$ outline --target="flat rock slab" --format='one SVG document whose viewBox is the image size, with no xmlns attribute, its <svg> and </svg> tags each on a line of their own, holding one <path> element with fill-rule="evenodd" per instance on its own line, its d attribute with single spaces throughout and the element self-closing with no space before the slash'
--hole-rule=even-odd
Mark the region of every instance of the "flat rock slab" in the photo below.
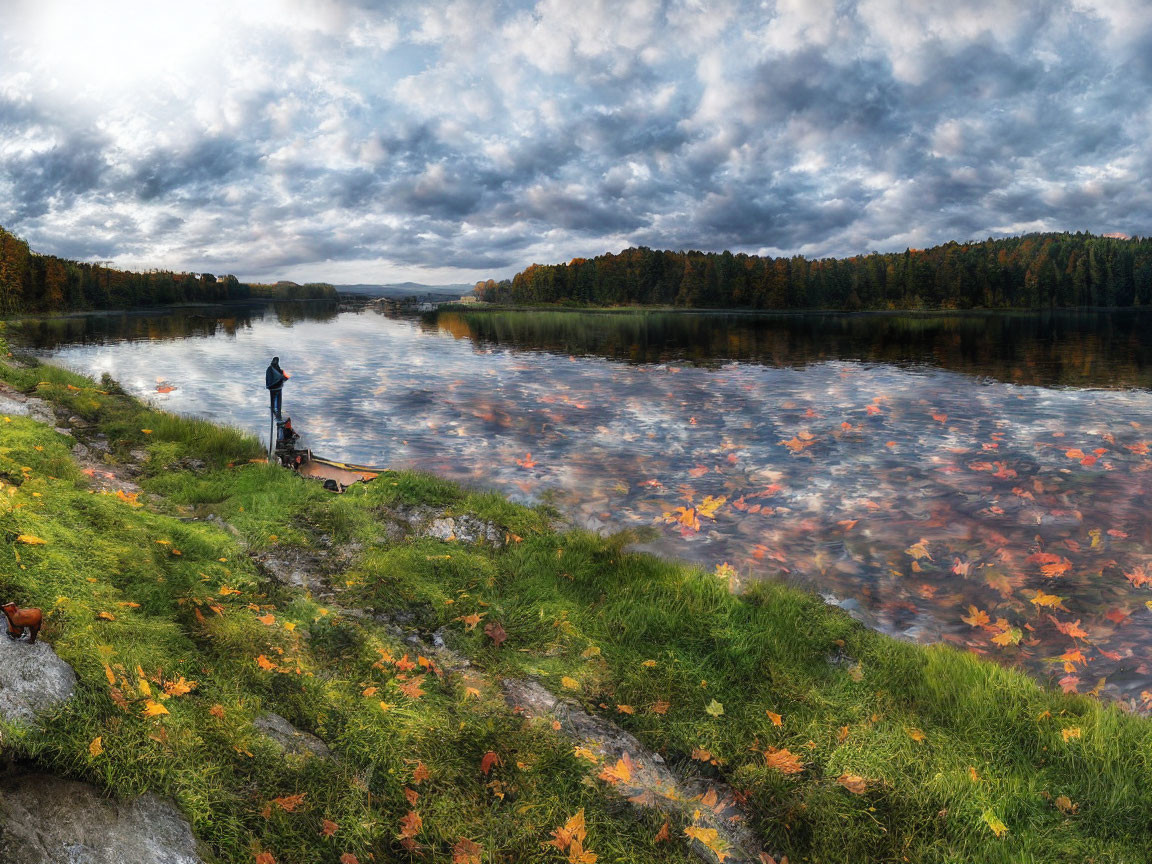
<svg viewBox="0 0 1152 864">
<path fill-rule="evenodd" d="M 49 644 L 41 639 L 31 645 L 25 637 L 18 640 L 11 640 L 4 629 L 0 634 L 0 714 L 8 721 L 18 720 L 32 722 L 38 712 L 50 709 L 68 699 L 75 689 L 76 677 L 71 666 L 59 658 Z"/>
<path fill-rule="evenodd" d="M 299 755 L 310 755 L 322 758 L 330 757 L 330 750 L 324 742 L 316 736 L 296 729 L 288 720 L 277 714 L 269 712 L 258 716 L 253 722 L 255 728 L 273 741 L 288 753 Z"/>
<path fill-rule="evenodd" d="M 559 699 L 535 681 L 506 679 L 501 682 L 506 702 L 518 713 L 531 718 L 552 718 L 560 724 L 560 732 L 591 757 L 601 779 L 636 807 L 651 808 L 687 823 L 698 832 L 696 838 L 707 838 L 710 842 L 684 837 L 695 856 L 708 864 L 758 864 L 772 859 L 762 851 L 758 840 L 744 825 L 743 815 L 736 805 L 731 791 L 724 783 L 707 781 L 697 777 L 681 778 L 668 768 L 659 754 L 651 751 L 632 735 L 608 720 L 588 713 L 572 700 Z"/>
<path fill-rule="evenodd" d="M 27 774 L 0 779 L 0 860 L 30 864 L 202 864 L 191 827 L 173 804 L 150 794 L 126 801 L 104 798 L 96 787 L 47 775 Z"/>
<path fill-rule="evenodd" d="M 29 397 L 5 382 L 0 382 L 0 415 L 27 416 L 55 427 L 57 422 L 55 414 L 51 406 L 45 401 L 36 397 Z"/>
</svg>

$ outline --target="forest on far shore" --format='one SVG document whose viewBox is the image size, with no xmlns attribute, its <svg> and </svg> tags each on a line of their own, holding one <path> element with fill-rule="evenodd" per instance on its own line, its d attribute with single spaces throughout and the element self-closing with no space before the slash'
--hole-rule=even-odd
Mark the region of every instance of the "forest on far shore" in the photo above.
<svg viewBox="0 0 1152 864">
<path fill-rule="evenodd" d="M 936 309 L 1065 307 L 1088 306 L 1124 307 L 1152 305 L 1152 239 L 1077 233 L 1040 233 L 965 243 L 951 242 L 928 249 L 909 249 L 895 253 L 873 253 L 845 258 L 771 258 L 732 252 L 662 251 L 641 247 L 553 265 L 532 264 L 510 280 L 478 282 L 474 291 L 481 301 L 510 304 L 655 305 L 694 308 L 811 309 Z"/>
<path fill-rule="evenodd" d="M 268 285 L 241 283 L 234 275 L 216 276 L 210 273 L 180 273 L 164 270 L 134 272 L 105 267 L 98 263 L 83 263 L 31 251 L 27 242 L 0 227 L 0 314 L 45 313 L 197 302 L 216 302 L 264 297 L 279 299 L 335 299 L 336 293 L 332 285 L 283 282 Z"/>
</svg>

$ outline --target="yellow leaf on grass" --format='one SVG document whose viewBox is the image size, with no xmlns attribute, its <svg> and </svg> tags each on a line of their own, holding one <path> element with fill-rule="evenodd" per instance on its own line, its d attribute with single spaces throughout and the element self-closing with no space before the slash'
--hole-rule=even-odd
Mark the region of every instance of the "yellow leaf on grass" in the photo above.
<svg viewBox="0 0 1152 864">
<path fill-rule="evenodd" d="M 913 727 L 906 729 L 906 731 L 910 738 L 911 738 L 918 743 L 922 743 L 925 739 L 924 733 L 918 728 Z"/>
<path fill-rule="evenodd" d="M 1006 825 L 990 810 L 986 810 L 982 815 L 982 819 L 997 837 L 1000 837 L 1007 833 L 1008 829 Z"/>
<path fill-rule="evenodd" d="M 1067 742 L 1073 739 L 1081 739 L 1081 730 L 1078 726 L 1061 729 L 1061 733 L 1065 742 Z"/>
<path fill-rule="evenodd" d="M 169 714 L 169 711 L 160 703 L 148 699 L 143 712 L 145 716 L 152 717 Z"/>
<path fill-rule="evenodd" d="M 267 626 L 270 626 L 275 623 L 275 616 L 270 613 L 263 616 L 258 616 L 257 619 L 259 622 Z"/>
<path fill-rule="evenodd" d="M 96 618 L 105 620 L 112 621 L 116 620 L 114 615 L 111 613 L 106 611 L 102 611 L 97 614 Z"/>
<path fill-rule="evenodd" d="M 576 690 L 580 690 L 580 683 L 576 680 L 568 676 L 563 676 L 561 680 L 562 686 L 567 689 Z"/>
<path fill-rule="evenodd" d="M 97 757 L 103 753 L 102 740 L 102 736 L 98 736 L 93 739 L 88 748 L 92 758 Z"/>
<path fill-rule="evenodd" d="M 47 541 L 35 535 L 21 534 L 17 536 L 17 541 L 28 545 L 45 545 Z"/>
<path fill-rule="evenodd" d="M 704 708 L 706 713 L 714 717 L 718 717 L 724 714 L 724 709 L 723 704 L 714 699 Z"/>
<path fill-rule="evenodd" d="M 774 726 L 781 727 L 782 725 L 782 715 L 766 710 L 765 712 L 774 725 Z"/>
</svg>

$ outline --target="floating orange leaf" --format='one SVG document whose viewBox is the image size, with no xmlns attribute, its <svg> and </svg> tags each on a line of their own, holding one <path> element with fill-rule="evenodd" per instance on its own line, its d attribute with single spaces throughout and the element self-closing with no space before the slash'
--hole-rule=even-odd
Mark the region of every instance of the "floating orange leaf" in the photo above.
<svg viewBox="0 0 1152 864">
<path fill-rule="evenodd" d="M 962 616 L 961 620 L 973 627 L 981 627 L 989 624 L 991 619 L 985 611 L 979 609 L 973 605 L 968 606 L 970 615 L 966 616 Z"/>
</svg>

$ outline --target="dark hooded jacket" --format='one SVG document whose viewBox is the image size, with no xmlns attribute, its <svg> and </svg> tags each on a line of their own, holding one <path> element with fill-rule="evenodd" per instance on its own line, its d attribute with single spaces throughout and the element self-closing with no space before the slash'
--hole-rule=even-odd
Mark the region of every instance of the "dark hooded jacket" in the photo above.
<svg viewBox="0 0 1152 864">
<path fill-rule="evenodd" d="M 273 390 L 282 389 L 286 378 L 278 363 L 274 362 L 268 366 L 266 373 L 266 389 Z"/>
</svg>

